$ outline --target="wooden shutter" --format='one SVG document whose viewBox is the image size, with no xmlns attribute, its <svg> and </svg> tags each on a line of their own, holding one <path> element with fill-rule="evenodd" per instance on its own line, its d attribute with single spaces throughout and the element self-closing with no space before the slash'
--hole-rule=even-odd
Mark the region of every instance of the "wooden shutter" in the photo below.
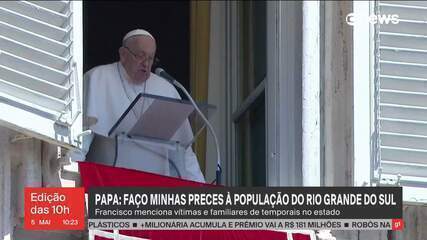
<svg viewBox="0 0 427 240">
<path fill-rule="evenodd" d="M 377 90 L 378 116 L 379 137 L 378 146 L 380 151 L 378 164 L 375 165 L 375 176 L 383 178 L 396 179 L 396 175 L 401 175 L 401 183 L 405 186 L 427 186 L 427 2 L 421 1 L 378 1 L 378 14 L 397 14 L 400 20 L 399 24 L 378 24 L 376 28 L 376 52 L 377 70 L 376 75 L 378 86 Z"/>
<path fill-rule="evenodd" d="M 70 147 L 79 146 L 76 136 L 82 129 L 81 103 L 82 89 L 82 1 L 0 1 L 0 124 L 42 139 Z"/>
</svg>

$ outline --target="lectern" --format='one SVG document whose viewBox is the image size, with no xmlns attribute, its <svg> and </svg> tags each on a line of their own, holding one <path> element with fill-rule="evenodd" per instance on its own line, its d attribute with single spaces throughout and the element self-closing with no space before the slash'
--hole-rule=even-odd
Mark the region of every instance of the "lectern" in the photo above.
<svg viewBox="0 0 427 240">
<path fill-rule="evenodd" d="M 145 171 L 163 175 L 179 177 L 186 175 L 185 159 L 184 158 L 186 151 L 192 144 L 205 126 L 205 124 L 195 111 L 194 107 L 189 101 L 154 95 L 140 93 L 137 96 L 112 127 L 106 136 L 95 134 L 94 138 L 86 158 L 88 161 L 113 166 Z M 215 107 L 211 105 L 198 103 L 199 108 L 208 118 L 215 111 Z"/>
</svg>

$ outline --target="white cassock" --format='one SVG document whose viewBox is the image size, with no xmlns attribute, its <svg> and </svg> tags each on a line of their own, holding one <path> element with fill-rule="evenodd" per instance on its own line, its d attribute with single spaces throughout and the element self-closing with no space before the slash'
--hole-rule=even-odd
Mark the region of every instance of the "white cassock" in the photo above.
<svg viewBox="0 0 427 240">
<path fill-rule="evenodd" d="M 132 84 L 127 81 L 128 76 L 122 65 L 118 62 L 110 64 L 98 66 L 87 72 L 84 77 L 88 87 L 87 108 L 86 113 L 87 117 L 95 117 L 97 120 L 96 124 L 90 126 L 91 131 L 104 136 L 108 136 L 108 132 L 139 93 L 145 93 L 178 99 L 180 99 L 180 96 L 174 87 L 164 79 L 152 73 L 144 83 L 137 85 Z M 169 174 L 169 163 L 161 153 L 165 151 L 159 147 L 152 146 L 148 147 L 134 142 L 119 142 L 117 161 L 115 166 L 151 172 L 165 175 Z M 190 146 L 185 152 L 184 163 L 185 172 L 180 174 L 186 179 L 200 182 L 204 182 L 204 178 L 201 172 L 196 156 Z M 188 142 L 194 137 L 188 120 L 186 120 L 182 127 L 179 128 L 171 140 L 183 142 Z M 135 121 L 140 113 L 133 113 Z"/>
</svg>

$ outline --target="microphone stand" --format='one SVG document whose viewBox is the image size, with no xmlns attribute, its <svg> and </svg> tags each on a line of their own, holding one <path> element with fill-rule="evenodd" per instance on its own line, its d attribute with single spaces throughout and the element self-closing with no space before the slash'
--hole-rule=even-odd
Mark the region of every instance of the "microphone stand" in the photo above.
<svg viewBox="0 0 427 240">
<path fill-rule="evenodd" d="M 209 121 L 207 119 L 197 105 L 191 96 L 188 92 L 183 85 L 174 79 L 162 69 L 161 68 L 157 68 L 155 72 L 159 75 L 163 77 L 167 80 L 172 84 L 182 90 L 184 93 L 188 98 L 200 116 L 207 126 L 212 135 L 213 136 L 216 148 L 217 155 L 217 159 L 216 180 L 216 184 L 219 185 L 221 184 L 221 176 L 222 170 L 220 162 L 220 151 L 217 137 L 213 128 Z"/>
</svg>

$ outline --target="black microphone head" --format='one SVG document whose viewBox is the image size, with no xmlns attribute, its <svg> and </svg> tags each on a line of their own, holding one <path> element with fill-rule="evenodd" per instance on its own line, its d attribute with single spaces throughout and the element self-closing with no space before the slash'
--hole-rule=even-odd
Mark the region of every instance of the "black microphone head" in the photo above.
<svg viewBox="0 0 427 240">
<path fill-rule="evenodd" d="M 165 79 L 170 82 L 170 83 L 175 85 L 174 83 L 175 79 L 171 76 L 163 69 L 159 67 L 155 69 L 155 73 L 159 76 Z"/>
<path fill-rule="evenodd" d="M 166 71 L 165 70 L 159 67 L 155 69 L 155 74 L 159 75 L 163 74 L 161 73 Z"/>
</svg>

